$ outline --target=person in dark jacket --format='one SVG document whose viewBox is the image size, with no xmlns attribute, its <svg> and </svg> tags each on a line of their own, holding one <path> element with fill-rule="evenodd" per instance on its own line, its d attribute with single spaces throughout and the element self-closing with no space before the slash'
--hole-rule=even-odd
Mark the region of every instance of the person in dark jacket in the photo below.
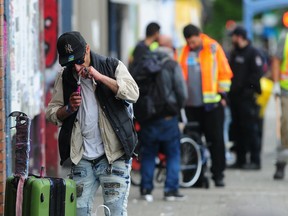
<svg viewBox="0 0 288 216">
<path fill-rule="evenodd" d="M 141 129 L 139 133 L 141 165 L 141 184 L 140 191 L 142 198 L 148 201 L 153 201 L 152 190 L 153 192 L 153 179 L 155 164 L 155 160 L 160 148 L 166 157 L 166 178 L 164 188 L 164 199 L 167 201 L 172 201 L 182 199 L 184 197 L 179 191 L 180 154 L 180 133 L 178 125 L 178 114 L 181 108 L 183 108 L 188 95 L 186 87 L 179 64 L 174 59 L 174 52 L 171 38 L 169 39 L 170 43 L 167 43 L 167 36 L 159 36 L 159 47 L 153 52 L 156 52 L 160 55 L 164 55 L 167 59 L 164 64 L 165 70 L 161 71 L 163 79 L 163 88 L 167 95 L 168 100 L 167 107 L 173 107 L 173 111 L 165 109 L 154 118 L 140 123 Z"/>
<path fill-rule="evenodd" d="M 248 39 L 246 30 L 240 26 L 238 26 L 230 33 L 234 49 L 231 53 L 229 62 L 233 73 L 232 83 L 230 88 L 229 97 L 232 121 L 231 126 L 231 131 L 230 135 L 234 142 L 234 147 L 237 156 L 236 163 L 231 166 L 231 168 L 236 168 L 258 170 L 261 168 L 261 161 L 260 157 L 261 145 L 261 141 L 259 138 L 259 107 L 256 102 L 256 94 L 261 94 L 260 79 L 263 73 L 263 64 L 261 56 L 258 50 L 254 48 Z M 248 161 L 248 153 L 250 157 Z"/>
<path fill-rule="evenodd" d="M 77 215 L 82 216 L 91 215 L 95 198 L 95 193 L 101 184 L 104 204 L 110 209 L 111 215 L 119 216 L 127 215 L 127 207 L 130 184 L 131 156 L 137 141 L 137 137 L 133 125 L 133 121 L 127 111 L 126 103 L 136 103 L 139 95 L 139 90 L 137 85 L 125 66 L 121 61 L 112 58 L 101 56 L 91 51 L 90 47 L 79 32 L 68 32 L 61 35 L 58 39 L 57 44 L 57 48 L 59 55 L 59 62 L 64 68 L 58 75 L 55 82 L 53 96 L 47 107 L 46 114 L 47 119 L 61 127 L 58 140 L 61 160 L 61 164 L 69 158 L 72 162 L 71 176 L 76 183 L 77 191 Z"/>
<path fill-rule="evenodd" d="M 152 22 L 148 24 L 146 28 L 145 39 L 138 42 L 133 51 L 131 57 L 130 55 L 129 63 L 129 67 L 133 67 L 133 64 L 138 64 L 138 62 L 147 52 L 152 51 L 156 48 L 158 47 L 158 41 L 160 33 L 160 26 L 159 24 L 155 22 Z"/>
</svg>

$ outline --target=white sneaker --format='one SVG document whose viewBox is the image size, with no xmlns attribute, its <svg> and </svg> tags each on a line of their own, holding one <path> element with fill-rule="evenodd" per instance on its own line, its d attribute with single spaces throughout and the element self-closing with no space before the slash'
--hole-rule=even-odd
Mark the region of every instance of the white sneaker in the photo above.
<svg viewBox="0 0 288 216">
<path fill-rule="evenodd" d="M 153 195 L 151 194 L 147 194 L 145 195 L 141 195 L 141 197 L 142 199 L 147 201 L 148 202 L 153 202 Z"/>
</svg>

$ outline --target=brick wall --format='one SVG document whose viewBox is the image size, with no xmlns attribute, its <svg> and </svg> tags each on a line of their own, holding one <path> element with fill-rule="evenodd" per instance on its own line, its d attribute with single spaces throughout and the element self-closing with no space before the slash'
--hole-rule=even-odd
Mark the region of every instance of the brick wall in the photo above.
<svg viewBox="0 0 288 216">
<path fill-rule="evenodd" d="M 5 190 L 6 169 L 6 165 L 5 163 L 6 159 L 6 155 L 5 148 L 6 148 L 5 141 L 5 108 L 4 87 L 4 77 L 3 56 L 3 39 L 4 17 L 4 0 L 0 0 L 0 215 L 3 216 L 4 214 Z"/>
</svg>

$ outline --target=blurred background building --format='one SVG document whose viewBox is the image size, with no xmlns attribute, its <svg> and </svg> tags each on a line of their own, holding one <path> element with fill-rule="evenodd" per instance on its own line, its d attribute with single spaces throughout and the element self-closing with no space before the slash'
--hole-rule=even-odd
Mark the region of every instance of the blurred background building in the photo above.
<svg viewBox="0 0 288 216">
<path fill-rule="evenodd" d="M 59 171 L 58 147 L 57 142 L 58 131 L 57 127 L 45 121 L 45 107 L 50 99 L 55 76 L 60 69 L 58 62 L 56 44 L 58 36 L 64 32 L 74 30 L 81 32 L 93 50 L 103 55 L 110 55 L 119 59 L 127 65 L 129 55 L 138 40 L 144 38 L 146 25 L 153 20 L 161 24 L 161 33 L 171 35 L 176 48 L 184 45 L 184 39 L 182 35 L 182 29 L 187 23 L 192 23 L 202 28 L 204 32 L 215 38 L 221 43 L 227 43 L 228 50 L 227 34 L 236 23 L 243 23 L 243 5 L 250 4 L 248 0 L 227 1 L 223 0 L 89 0 L 82 1 L 76 0 L 0 0 L 0 53 L 1 58 L 0 71 L 0 215 L 3 215 L 3 199 L 6 176 L 12 175 L 14 162 L 13 153 L 13 146 L 15 130 L 10 128 L 15 124 L 15 119 L 6 118 L 13 111 L 22 111 L 29 115 L 32 120 L 31 135 L 30 172 L 38 174 L 41 166 L 46 167 L 46 174 L 50 176 L 57 176 Z M 258 11 L 251 18 L 252 25 L 248 25 L 249 31 L 255 40 L 267 39 L 269 51 L 275 44 L 282 28 L 281 23 L 282 14 L 287 10 L 283 6 L 288 5 L 287 1 L 274 0 L 281 8 L 275 6 Z M 252 2 L 267 2 L 267 0 L 256 0 Z"/>
</svg>

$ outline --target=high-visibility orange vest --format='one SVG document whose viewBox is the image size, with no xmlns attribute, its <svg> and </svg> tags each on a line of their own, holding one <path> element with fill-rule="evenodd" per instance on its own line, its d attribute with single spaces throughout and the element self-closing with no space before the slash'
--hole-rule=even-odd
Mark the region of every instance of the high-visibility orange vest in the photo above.
<svg viewBox="0 0 288 216">
<path fill-rule="evenodd" d="M 233 75 L 227 59 L 225 54 L 222 48 L 216 41 L 204 34 L 200 34 L 202 41 L 202 48 L 199 54 L 199 60 L 201 72 L 202 81 L 202 85 L 203 103 L 215 103 L 220 101 L 221 99 L 220 93 L 229 91 L 231 83 L 231 79 Z M 185 80 L 188 81 L 188 58 L 190 50 L 189 46 L 187 45 L 181 49 L 179 57 L 179 62 L 182 68 L 183 75 Z"/>
</svg>

